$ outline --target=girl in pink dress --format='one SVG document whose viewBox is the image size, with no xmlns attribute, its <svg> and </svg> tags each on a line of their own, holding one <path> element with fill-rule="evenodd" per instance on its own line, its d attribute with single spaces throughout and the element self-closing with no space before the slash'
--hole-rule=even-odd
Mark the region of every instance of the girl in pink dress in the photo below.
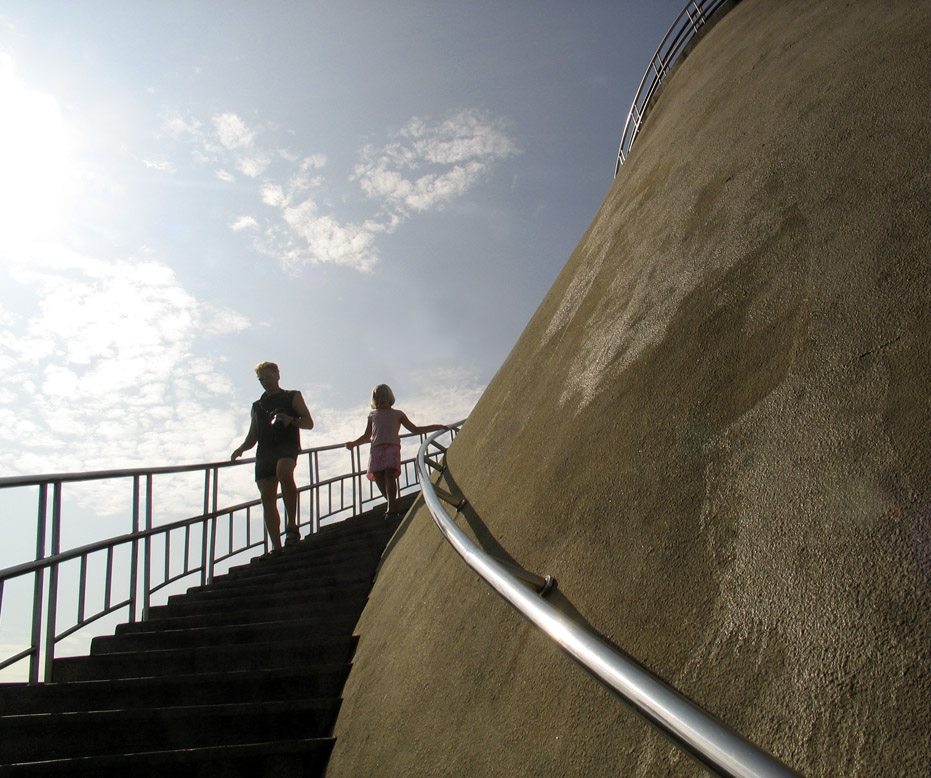
<svg viewBox="0 0 931 778">
<path fill-rule="evenodd" d="M 381 383 L 372 390 L 372 410 L 368 416 L 366 429 L 360 437 L 345 444 L 350 450 L 363 443 L 371 441 L 367 475 L 370 481 L 374 481 L 387 502 L 386 515 L 398 513 L 397 498 L 397 480 L 401 473 L 401 455 L 400 426 L 403 425 L 409 432 L 420 434 L 449 429 L 444 425 L 417 426 L 413 424 L 404 412 L 393 408 L 395 398 L 390 387 Z"/>
</svg>

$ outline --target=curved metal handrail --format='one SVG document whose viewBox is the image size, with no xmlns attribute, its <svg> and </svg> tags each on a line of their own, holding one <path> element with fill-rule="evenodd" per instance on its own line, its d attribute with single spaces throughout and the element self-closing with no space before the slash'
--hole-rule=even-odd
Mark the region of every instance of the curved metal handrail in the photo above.
<svg viewBox="0 0 931 778">
<path fill-rule="evenodd" d="M 417 465 L 423 498 L 439 529 L 467 565 L 517 610 L 555 642 L 569 656 L 689 753 L 718 775 L 728 778 L 800 778 L 798 774 L 739 735 L 689 701 L 647 670 L 618 652 L 557 609 L 510 572 L 507 567 L 475 545 L 446 513 L 429 476 L 426 451 L 440 433 L 434 433 L 425 439 L 417 455 Z"/>
<path fill-rule="evenodd" d="M 717 12 L 730 10 L 739 0 L 692 0 L 686 6 L 672 25 L 657 49 L 642 78 L 626 121 L 617 157 L 615 172 L 616 178 L 640 130 L 641 126 L 652 104 L 653 99 L 672 66 L 683 51 L 695 38 L 701 29 Z"/>
</svg>

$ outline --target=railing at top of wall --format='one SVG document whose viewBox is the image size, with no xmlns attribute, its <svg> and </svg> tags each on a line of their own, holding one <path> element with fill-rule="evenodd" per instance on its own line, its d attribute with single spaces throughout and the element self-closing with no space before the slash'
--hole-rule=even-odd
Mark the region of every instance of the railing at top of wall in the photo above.
<svg viewBox="0 0 931 778">
<path fill-rule="evenodd" d="M 0 655 L 0 670 L 11 672 L 29 662 L 23 679 L 31 683 L 50 679 L 57 645 L 70 636 L 86 633 L 104 617 L 119 616 L 130 622 L 145 618 L 157 592 L 166 599 L 170 589 L 193 583 L 206 584 L 222 569 L 251 551 L 268 550 L 260 499 L 220 506 L 220 471 L 254 464 L 254 457 L 239 460 L 171 467 L 9 477 L 0 478 L 0 495 L 16 489 L 36 490 L 35 559 L 0 570 L 0 651 L 15 650 L 9 656 Z M 302 450 L 297 467 L 299 527 L 314 534 L 322 526 L 356 515 L 382 499 L 366 476 L 360 447 L 348 453 L 341 444 Z M 62 502 L 64 486 L 99 482 L 132 483 L 128 533 L 63 550 Z M 191 473 L 203 475 L 203 512 L 197 516 L 161 523 L 156 519 L 154 479 L 159 476 L 178 477 Z M 420 489 L 412 448 L 423 436 L 403 435 L 401 495 Z M 13 585 L 26 584 L 17 594 L 28 601 L 21 613 L 10 599 Z M 22 528 L 23 520 L 4 514 L 3 535 L 12 536 L 11 520 Z M 349 472 L 343 472 L 337 457 L 349 457 Z M 22 629 L 10 623 L 25 615 Z M 68 605 L 74 609 L 73 618 L 63 612 Z"/>
<path fill-rule="evenodd" d="M 715 13 L 728 10 L 740 0 L 692 0 L 686 6 L 672 25 L 655 53 L 642 79 L 626 121 L 617 157 L 615 172 L 615 178 L 624 163 L 659 88 L 685 47 L 696 37 L 701 29 Z"/>
<path fill-rule="evenodd" d="M 725 778 L 800 778 L 798 774 L 739 735 L 686 699 L 632 659 L 625 657 L 543 599 L 554 583 L 551 576 L 542 577 L 507 565 L 489 555 L 470 540 L 449 516 L 443 506 L 443 502 L 453 505 L 458 512 L 467 503 L 464 498 L 458 499 L 432 484 L 428 468 L 444 470 L 446 465 L 427 455 L 432 445 L 445 453 L 435 442 L 437 433 L 425 438 L 417 455 L 417 465 L 424 500 L 437 526 L 463 560 L 502 597 L 601 683 L 714 773 Z"/>
</svg>

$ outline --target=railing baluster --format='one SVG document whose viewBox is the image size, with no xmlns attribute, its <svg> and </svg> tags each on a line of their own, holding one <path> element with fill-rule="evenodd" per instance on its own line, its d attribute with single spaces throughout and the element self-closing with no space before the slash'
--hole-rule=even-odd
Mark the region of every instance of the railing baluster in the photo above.
<svg viewBox="0 0 931 778">
<path fill-rule="evenodd" d="M 56 641 L 58 592 L 58 584 L 60 563 L 56 563 L 51 566 L 49 573 L 49 592 L 48 597 L 44 657 L 44 677 L 47 682 L 51 680 Z M 60 542 L 61 500 L 62 485 L 61 481 L 56 481 L 53 486 L 51 541 L 51 552 L 53 556 L 58 554 L 60 550 Z"/>
<path fill-rule="evenodd" d="M 210 561 L 213 555 L 213 547 L 211 542 L 210 550 L 208 554 L 207 536 L 205 531 L 201 546 L 201 585 L 205 585 L 210 577 L 208 573 L 208 565 L 212 566 Z M 209 497 L 210 493 L 210 470 L 205 468 L 204 475 L 203 514 L 205 516 L 209 513 L 210 507 Z"/>
<path fill-rule="evenodd" d="M 41 615 L 43 611 L 45 568 L 35 570 L 31 640 L 31 650 L 29 666 L 29 683 L 38 683 L 39 659 L 39 654 L 41 642 Z M 47 523 L 47 483 L 41 483 L 39 489 L 36 540 L 36 561 L 44 560 L 45 554 Z"/>
<path fill-rule="evenodd" d="M 144 581 L 143 594 L 143 608 L 142 619 L 147 620 L 151 601 L 152 538 L 150 532 L 152 528 L 152 474 L 148 473 L 146 477 L 144 524 L 145 530 L 143 572 Z"/>
<path fill-rule="evenodd" d="M 217 517 L 218 494 L 218 468 L 214 468 L 212 473 L 213 477 L 213 482 L 211 492 L 211 505 L 208 506 L 211 517 L 210 522 L 210 552 L 208 558 L 208 564 L 204 568 L 206 571 L 206 580 L 202 577 L 203 583 L 209 583 L 213 581 L 214 577 L 214 570 L 216 554 L 216 539 L 218 516 Z M 209 511 L 205 507 L 205 514 Z"/>
<path fill-rule="evenodd" d="M 142 615 L 138 613 L 138 577 L 139 543 L 138 537 L 134 537 L 131 543 L 131 557 L 129 589 L 130 607 L 129 612 L 131 624 L 136 621 L 137 617 Z M 133 478 L 132 531 L 134 536 L 140 531 L 140 511 L 139 507 L 140 497 L 140 476 L 136 474 Z"/>
<path fill-rule="evenodd" d="M 107 556 L 105 590 L 104 596 L 105 610 L 109 610 L 112 603 L 112 588 L 113 566 L 114 555 L 112 546 L 107 549 Z M 82 556 L 82 565 L 85 561 L 87 556 Z M 83 621 L 83 616 L 80 620 Z"/>
<path fill-rule="evenodd" d="M 77 619 L 78 623 L 83 622 L 85 615 L 86 587 L 87 577 L 87 563 L 88 555 L 85 554 L 81 556 L 79 578 L 78 605 Z"/>
<path fill-rule="evenodd" d="M 319 452 L 313 451 L 309 457 L 310 480 L 313 487 L 311 491 L 311 533 L 316 534 L 319 530 L 319 524 L 321 511 L 320 506 L 319 473 Z"/>
</svg>

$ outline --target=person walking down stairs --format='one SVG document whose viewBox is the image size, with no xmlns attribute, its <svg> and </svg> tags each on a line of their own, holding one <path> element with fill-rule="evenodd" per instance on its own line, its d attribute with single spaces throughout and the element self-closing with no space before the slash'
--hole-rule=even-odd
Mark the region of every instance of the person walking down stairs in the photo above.
<svg viewBox="0 0 931 778">
<path fill-rule="evenodd" d="M 373 389 L 371 406 L 373 410 L 369 413 L 364 433 L 357 439 L 346 442 L 345 446 L 350 450 L 363 443 L 371 441 L 367 475 L 370 481 L 374 481 L 386 501 L 386 517 L 398 513 L 397 500 L 397 480 L 401 473 L 401 457 L 400 426 L 402 425 L 411 432 L 420 434 L 449 429 L 446 425 L 415 426 L 403 411 L 393 408 L 395 397 L 390 387 L 385 384 L 379 384 Z"/>
<path fill-rule="evenodd" d="M 288 547 L 301 541 L 297 521 L 297 490 L 294 474 L 298 455 L 301 449 L 300 429 L 313 430 L 314 422 L 300 391 L 282 389 L 279 384 L 280 372 L 276 363 L 263 361 L 253 369 L 265 391 L 252 406 L 250 428 L 242 444 L 232 452 L 231 460 L 235 460 L 258 443 L 255 464 L 255 478 L 262 500 L 265 527 L 272 545 L 272 554 L 280 553 L 282 549 L 280 533 L 280 516 L 277 505 L 278 488 L 280 483 L 286 514 L 285 538 Z"/>
</svg>

